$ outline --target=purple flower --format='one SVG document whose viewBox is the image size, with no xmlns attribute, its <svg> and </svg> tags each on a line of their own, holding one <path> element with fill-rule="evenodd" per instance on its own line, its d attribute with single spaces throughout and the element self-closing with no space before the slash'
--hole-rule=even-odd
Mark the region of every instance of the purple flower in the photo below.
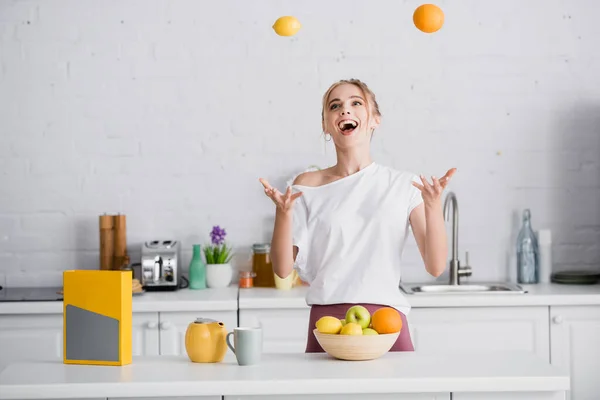
<svg viewBox="0 0 600 400">
<path fill-rule="evenodd" d="M 219 226 L 214 226 L 210 234 L 211 238 L 211 242 L 215 245 L 220 245 L 224 242 L 226 234 L 225 230 L 220 228 Z"/>
</svg>

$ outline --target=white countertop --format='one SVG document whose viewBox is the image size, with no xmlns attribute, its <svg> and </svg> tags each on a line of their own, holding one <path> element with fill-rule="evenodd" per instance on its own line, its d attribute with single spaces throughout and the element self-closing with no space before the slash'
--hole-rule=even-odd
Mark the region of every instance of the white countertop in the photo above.
<svg viewBox="0 0 600 400">
<path fill-rule="evenodd" d="M 308 287 L 304 286 L 300 286 L 287 290 L 280 290 L 273 288 L 260 288 L 258 287 L 242 289 L 239 290 L 239 296 L 238 305 L 240 309 L 282 308 L 308 308 L 305 300 Z"/>
<path fill-rule="evenodd" d="M 542 306 L 565 305 L 600 305 L 600 284 L 592 285 L 574 285 L 540 284 L 538 285 L 522 285 L 529 292 L 524 294 L 508 293 L 482 294 L 425 294 L 405 295 L 412 307 L 474 307 L 497 306 Z M 133 297 L 133 312 L 219 311 L 234 311 L 238 309 L 238 288 L 236 284 L 224 289 L 213 289 L 197 290 L 183 289 L 173 292 L 148 292 Z M 307 308 L 305 299 L 307 287 L 303 286 L 286 291 L 273 288 L 259 288 L 239 289 L 239 309 L 284 308 Z M 47 314 L 62 313 L 63 305 L 61 301 L 51 302 L 0 302 L 0 314 Z"/>
<path fill-rule="evenodd" d="M 232 285 L 228 288 L 218 289 L 209 288 L 201 290 L 180 289 L 172 292 L 146 292 L 132 297 L 132 312 L 207 311 L 237 311 L 238 303 L 238 285 Z M 0 315 L 5 314 L 50 314 L 63 312 L 63 301 L 50 301 L 48 302 L 0 302 Z"/>
<path fill-rule="evenodd" d="M 523 294 L 516 293 L 464 294 L 405 294 L 412 307 L 474 307 L 497 306 L 544 306 L 567 305 L 600 305 L 600 284 L 587 285 L 538 284 L 536 285 L 520 285 L 528 292 Z M 266 288 L 239 289 L 239 309 L 278 308 L 307 308 L 305 299 L 307 287 L 297 287 L 288 291 Z"/>
<path fill-rule="evenodd" d="M 168 397 L 212 395 L 264 395 L 287 394 L 369 393 L 497 392 L 562 391 L 569 390 L 570 378 L 566 372 L 529 353 L 489 353 L 445 355 L 422 355 L 416 352 L 389 353 L 377 360 L 358 362 L 339 361 L 324 354 L 299 354 L 263 355 L 262 363 L 252 366 L 238 366 L 230 351 L 222 363 L 210 364 L 193 364 L 185 357 L 158 357 L 134 358 L 133 364 L 121 367 L 66 365 L 61 362 L 36 362 L 10 365 L 0 375 L 0 399 L 31 399 L 137 397 Z"/>
</svg>

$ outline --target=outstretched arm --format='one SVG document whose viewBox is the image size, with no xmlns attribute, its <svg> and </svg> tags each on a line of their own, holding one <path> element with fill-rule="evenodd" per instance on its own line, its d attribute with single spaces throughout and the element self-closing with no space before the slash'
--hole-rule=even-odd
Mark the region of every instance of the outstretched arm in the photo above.
<svg viewBox="0 0 600 400">
<path fill-rule="evenodd" d="M 292 209 L 295 200 L 303 194 L 301 192 L 293 194 L 289 186 L 284 194 L 275 189 L 266 180 L 261 178 L 260 181 L 264 187 L 265 193 L 276 205 L 275 221 L 270 254 L 274 272 L 282 279 L 286 277 L 292 272 L 294 262 L 298 252 L 298 248 L 292 245 Z"/>
<path fill-rule="evenodd" d="M 447 241 L 442 206 L 441 194 L 456 171 L 453 167 L 439 180 L 433 176 L 431 184 L 421 175 L 422 185 L 413 181 L 413 185 L 421 191 L 424 202 L 412 211 L 410 217 L 410 221 L 415 238 L 417 244 L 425 265 L 427 272 L 436 278 L 441 275 L 445 268 L 448 254 Z"/>
</svg>

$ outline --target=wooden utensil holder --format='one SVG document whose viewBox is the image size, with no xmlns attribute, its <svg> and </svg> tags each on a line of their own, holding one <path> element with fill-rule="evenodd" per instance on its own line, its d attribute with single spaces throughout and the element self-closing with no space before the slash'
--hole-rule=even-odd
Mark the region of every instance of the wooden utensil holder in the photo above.
<svg viewBox="0 0 600 400">
<path fill-rule="evenodd" d="M 108 215 L 104 214 L 99 217 L 100 239 L 100 270 L 120 270 L 129 259 L 127 253 L 126 228 L 126 215 Z"/>
</svg>

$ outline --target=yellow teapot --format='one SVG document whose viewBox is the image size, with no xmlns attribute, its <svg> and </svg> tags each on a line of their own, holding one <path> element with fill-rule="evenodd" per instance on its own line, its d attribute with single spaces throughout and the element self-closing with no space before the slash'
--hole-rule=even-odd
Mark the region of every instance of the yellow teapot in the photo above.
<svg viewBox="0 0 600 400">
<path fill-rule="evenodd" d="M 210 319 L 204 318 L 198 318 L 189 324 L 186 331 L 185 340 L 185 346 L 187 354 L 192 362 L 203 363 L 213 363 L 222 361 L 227 351 L 227 346 L 226 339 L 227 331 L 224 323 Z"/>
</svg>

